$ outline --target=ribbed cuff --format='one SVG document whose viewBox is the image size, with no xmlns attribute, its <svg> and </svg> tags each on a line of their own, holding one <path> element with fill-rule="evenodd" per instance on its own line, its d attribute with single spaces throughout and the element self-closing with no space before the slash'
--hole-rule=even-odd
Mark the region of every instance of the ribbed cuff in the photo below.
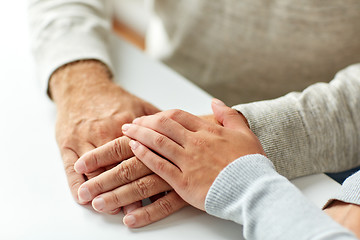
<svg viewBox="0 0 360 240">
<path fill-rule="evenodd" d="M 310 161 L 311 157 L 309 156 L 307 151 L 308 147 L 306 143 L 307 135 L 304 125 L 298 110 L 298 93 L 291 93 L 286 96 L 271 100 L 238 105 L 232 107 L 242 113 L 248 121 L 250 128 L 259 139 L 267 156 L 274 164 L 278 172 L 289 179 L 304 175 L 313 174 L 313 165 Z"/>
<path fill-rule="evenodd" d="M 273 165 L 269 159 L 262 155 L 259 154 L 247 155 L 240 158 L 229 164 L 226 168 L 222 170 L 210 188 L 205 200 L 205 209 L 207 213 L 224 219 L 237 221 L 239 212 L 234 209 L 240 209 L 233 204 L 239 203 L 239 199 L 243 197 L 247 190 L 253 186 L 253 184 L 257 184 L 257 180 L 261 177 L 267 176 L 269 174 L 277 174 L 274 169 Z"/>
<path fill-rule="evenodd" d="M 343 202 L 355 204 L 360 205 L 360 171 L 359 171 L 347 178 L 342 185 L 339 192 L 326 203 L 323 208 L 324 209 L 330 205 L 334 200 L 338 200 Z"/>
</svg>

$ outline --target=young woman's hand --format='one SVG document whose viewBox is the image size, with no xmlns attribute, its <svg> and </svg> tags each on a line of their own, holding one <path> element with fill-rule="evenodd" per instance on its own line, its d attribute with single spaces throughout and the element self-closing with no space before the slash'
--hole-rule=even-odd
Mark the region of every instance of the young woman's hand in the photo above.
<svg viewBox="0 0 360 240">
<path fill-rule="evenodd" d="M 204 211 L 205 199 L 209 189 L 217 176 L 229 163 L 242 156 L 250 154 L 264 154 L 261 144 L 257 138 L 248 127 L 245 119 L 236 110 L 229 108 L 219 100 L 213 100 L 212 106 L 215 117 L 219 122 L 227 127 L 225 128 L 214 123 L 210 123 L 198 117 L 180 110 L 173 110 L 167 111 L 150 116 L 135 119 L 132 124 L 127 124 L 123 125 L 123 133 L 134 140 L 130 141 L 130 145 L 136 157 L 146 165 L 151 170 L 157 174 L 172 186 L 177 193 L 186 201 L 190 204 Z"/>
</svg>

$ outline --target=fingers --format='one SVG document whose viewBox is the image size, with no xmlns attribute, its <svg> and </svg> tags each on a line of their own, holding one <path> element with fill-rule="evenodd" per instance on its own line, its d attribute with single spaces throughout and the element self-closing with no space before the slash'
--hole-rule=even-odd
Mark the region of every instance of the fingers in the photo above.
<svg viewBox="0 0 360 240">
<path fill-rule="evenodd" d="M 129 137 L 137 140 L 168 159 L 176 161 L 176 159 L 182 152 L 183 148 L 175 142 L 163 135 L 151 129 L 141 126 L 134 124 L 125 124 L 122 128 L 124 133 Z"/>
<path fill-rule="evenodd" d="M 137 201 L 144 199 L 157 194 L 163 192 L 170 190 L 171 188 L 167 183 L 158 176 L 154 174 L 152 174 L 137 180 L 136 180 L 129 184 L 120 187 L 109 192 L 107 192 L 98 196 L 92 201 L 92 205 L 95 210 L 99 212 L 107 212 L 122 206 L 125 206 Z"/>
<path fill-rule="evenodd" d="M 74 198 L 77 202 L 79 202 L 78 195 L 77 193 L 80 186 L 82 184 L 85 182 L 84 176 L 82 174 L 78 174 L 74 169 L 74 164 L 77 159 L 78 159 L 78 155 L 71 149 L 67 148 L 64 148 L 61 153 L 67 178 L 69 187 Z"/>
<path fill-rule="evenodd" d="M 130 143 L 131 148 L 137 158 L 141 161 L 151 170 L 158 175 L 172 186 L 176 186 L 176 182 L 181 176 L 181 171 L 177 166 L 181 165 L 181 162 L 176 162 L 176 156 L 173 162 L 178 165 L 176 166 L 170 162 L 151 151 L 146 147 L 137 141 L 132 140 Z"/>
<path fill-rule="evenodd" d="M 156 114 L 154 115 L 160 116 L 164 116 L 174 120 L 190 131 L 196 132 L 202 128 L 204 124 L 204 120 L 200 119 L 200 118 L 189 113 L 178 109 L 173 109 L 175 110 L 170 110 L 162 112 Z"/>
<path fill-rule="evenodd" d="M 237 129 L 244 127 L 248 127 L 247 122 L 245 118 L 242 114 L 240 114 L 234 109 L 228 107 L 221 101 L 217 99 L 213 99 L 212 104 L 211 104 L 216 120 L 220 122 L 223 126 L 228 128 Z"/>
<path fill-rule="evenodd" d="M 111 122 L 107 119 L 107 124 L 102 124 L 101 126 L 95 125 L 90 126 L 88 131 L 89 137 L 88 137 L 96 147 L 99 147 L 113 140 L 122 136 L 121 128 L 118 126 L 120 126 L 125 123 L 130 122 L 131 122 L 131 118 L 126 118 L 122 116 L 114 116 L 114 118 Z"/>
<path fill-rule="evenodd" d="M 130 139 L 126 137 L 120 137 L 96 149 L 85 154 L 76 162 L 74 167 L 77 173 L 89 173 L 94 171 L 102 167 L 105 167 L 115 163 L 118 163 L 129 158 L 133 156 L 132 150 L 128 146 Z"/>
<path fill-rule="evenodd" d="M 81 144 L 78 144 L 78 145 L 76 149 L 77 154 L 81 157 L 82 156 L 88 152 L 96 148 L 96 146 L 89 142 L 81 142 Z M 103 172 L 104 172 L 105 169 L 101 168 L 100 169 L 96 169 L 95 171 L 87 173 L 85 175 L 86 180 L 90 179 L 99 175 Z"/>
<path fill-rule="evenodd" d="M 92 200 L 98 195 L 124 185 L 147 175 L 151 173 L 151 170 L 146 167 L 143 163 L 136 158 L 134 156 L 128 160 L 124 161 L 120 164 L 113 168 L 103 173 L 97 177 L 93 178 L 86 182 L 81 185 L 78 191 L 78 198 L 81 204 L 87 203 Z"/>
<path fill-rule="evenodd" d="M 133 122 L 135 124 L 152 129 L 155 131 L 164 135 L 171 139 L 180 145 L 183 145 L 185 141 L 185 137 L 188 132 L 189 134 L 189 131 L 177 122 L 168 117 L 164 115 L 156 114 L 158 115 L 153 115 L 145 117 L 135 119 Z"/>
<path fill-rule="evenodd" d="M 175 191 L 170 191 L 167 195 L 146 206 L 137 209 L 129 213 L 124 217 L 123 221 L 125 225 L 131 228 L 137 228 L 142 227 L 160 220 L 174 213 L 188 204 L 178 196 Z"/>
</svg>

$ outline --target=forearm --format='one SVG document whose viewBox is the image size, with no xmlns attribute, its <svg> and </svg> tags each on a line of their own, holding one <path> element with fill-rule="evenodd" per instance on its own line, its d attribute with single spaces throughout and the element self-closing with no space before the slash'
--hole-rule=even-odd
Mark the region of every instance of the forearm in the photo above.
<svg viewBox="0 0 360 240">
<path fill-rule="evenodd" d="M 272 166 L 271 162 L 263 156 L 259 155 L 248 155 L 237 160 L 224 169 L 219 175 L 211 187 L 206 198 L 206 211 L 211 214 L 226 219 L 231 220 L 244 225 L 244 236 L 248 239 L 346 239 L 356 239 L 352 234 L 333 221 L 305 198 L 298 189 L 285 178 L 276 173 Z"/>
<path fill-rule="evenodd" d="M 75 97 L 87 96 L 92 92 L 90 91 L 101 89 L 103 84 L 109 84 L 112 78 L 111 73 L 107 67 L 102 63 L 96 60 L 85 60 L 81 61 L 78 61 L 71 63 L 65 65 L 56 70 L 52 75 L 49 82 L 49 95 L 57 104 L 61 101 Z"/>
<path fill-rule="evenodd" d="M 360 128 L 360 103 L 358 95 L 360 91 L 360 65 L 354 65 L 337 74 L 334 80 L 328 84 L 322 83 L 312 85 L 301 93 L 291 93 L 283 97 L 273 100 L 235 106 L 247 119 L 253 132 L 258 136 L 267 155 L 274 164 L 279 173 L 289 178 L 316 173 L 325 172 L 340 171 L 354 167 L 360 163 L 360 154 L 358 150 L 360 139 L 358 132 Z"/>
</svg>

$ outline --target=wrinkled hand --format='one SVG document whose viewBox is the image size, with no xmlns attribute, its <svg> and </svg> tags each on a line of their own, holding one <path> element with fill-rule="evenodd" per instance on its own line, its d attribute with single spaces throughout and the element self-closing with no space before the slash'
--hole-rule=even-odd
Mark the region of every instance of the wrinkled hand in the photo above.
<svg viewBox="0 0 360 240">
<path fill-rule="evenodd" d="M 50 83 L 50 93 L 57 107 L 56 137 L 60 150 L 70 189 L 75 199 L 78 200 L 77 193 L 79 186 L 86 181 L 86 177 L 81 174 L 76 173 L 73 166 L 77 159 L 87 152 L 108 142 L 122 135 L 120 128 L 124 123 L 131 122 L 134 118 L 155 113 L 160 111 L 150 104 L 132 95 L 113 83 L 104 65 L 96 61 L 89 60 L 70 64 L 58 70 L 53 74 Z M 104 164 L 103 168 L 87 174 L 87 179 L 100 174 L 108 166 Z M 118 159 L 119 162 L 126 159 Z"/>
<path fill-rule="evenodd" d="M 132 124 L 127 124 L 123 125 L 123 133 L 127 136 L 135 140 L 130 141 L 130 145 L 136 157 L 141 161 L 150 169 L 170 184 L 181 197 L 190 204 L 204 211 L 205 198 L 210 187 L 217 176 L 229 163 L 242 156 L 250 154 L 264 154 L 261 144 L 257 138 L 248 127 L 246 121 L 237 111 L 227 107 L 220 100 L 214 100 L 212 106 L 216 119 L 222 124 L 227 126 L 226 128 L 218 125 L 209 123 L 195 116 L 180 110 L 174 110 L 162 112 L 152 116 L 142 117 L 134 120 Z"/>
<path fill-rule="evenodd" d="M 347 203 L 340 201 L 334 200 L 324 211 L 337 222 L 343 226 L 351 231 L 360 239 L 360 207 L 359 205 Z"/>
<path fill-rule="evenodd" d="M 162 219 L 172 214 L 187 205 L 185 201 L 179 197 L 165 181 L 151 171 L 140 161 L 134 157 L 129 145 L 130 138 L 125 137 L 120 137 L 98 148 L 83 155 L 75 164 L 74 169 L 80 174 L 88 174 L 92 172 L 96 172 L 106 166 L 121 163 L 112 169 L 105 172 L 81 185 L 78 191 L 78 198 L 80 203 L 85 204 L 91 202 L 94 209 L 99 212 L 116 213 L 119 208 L 124 206 L 124 214 L 126 215 L 131 212 L 131 217 L 127 215 L 124 219 L 124 223 L 128 226 L 134 228 L 141 227 L 152 223 Z M 209 122 L 219 124 L 212 114 L 200 117 Z M 142 207 L 141 200 L 149 198 L 154 202 L 152 204 Z M 167 195 L 163 196 L 163 191 L 167 191 Z M 128 159 L 122 162 L 120 161 Z"/>
<path fill-rule="evenodd" d="M 140 203 L 124 209 L 124 214 L 131 214 L 124 217 L 124 223 L 128 226 L 133 228 L 144 226 L 164 218 L 187 205 L 172 189 L 164 180 L 154 173 L 135 157 L 131 157 L 133 154 L 129 146 L 130 139 L 124 136 L 112 141 L 98 148 L 83 155 L 75 164 L 75 170 L 80 174 L 89 173 L 101 168 L 118 162 L 124 159 L 129 159 L 122 162 L 113 168 L 89 180 L 81 185 L 78 192 L 79 199 L 81 203 L 86 203 L 91 202 L 94 209 L 99 212 L 114 212 L 121 207 L 125 206 L 137 201 L 148 198 L 167 191 L 166 195 L 159 198 L 155 201 L 147 206 L 141 207 Z"/>
</svg>

